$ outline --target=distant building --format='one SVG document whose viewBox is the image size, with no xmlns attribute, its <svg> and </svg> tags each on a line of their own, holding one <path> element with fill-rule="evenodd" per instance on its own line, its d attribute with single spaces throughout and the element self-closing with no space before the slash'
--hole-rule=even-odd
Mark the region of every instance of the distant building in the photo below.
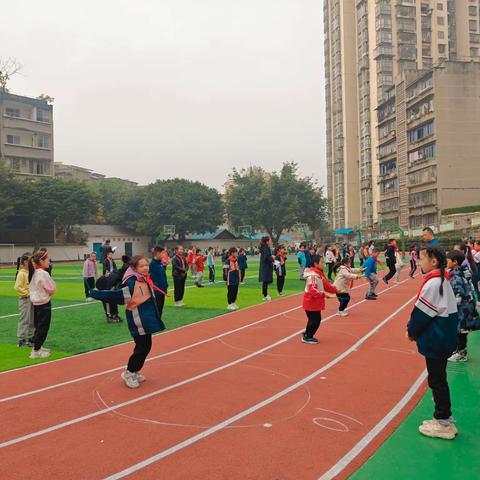
<svg viewBox="0 0 480 480">
<path fill-rule="evenodd" d="M 54 147 L 53 138 L 53 106 L 46 100 L 27 97 L 0 91 L 0 158 L 6 161 L 16 175 L 24 177 L 34 177 L 53 176 Z"/>
<path fill-rule="evenodd" d="M 113 181 L 121 181 L 127 186 L 136 186 L 139 184 L 130 180 L 121 179 L 117 177 L 108 177 L 105 175 L 97 173 L 90 169 L 73 165 L 65 164 L 62 162 L 54 162 L 54 177 L 67 180 L 71 179 L 80 181 L 93 182 L 100 180 Z"/>
</svg>

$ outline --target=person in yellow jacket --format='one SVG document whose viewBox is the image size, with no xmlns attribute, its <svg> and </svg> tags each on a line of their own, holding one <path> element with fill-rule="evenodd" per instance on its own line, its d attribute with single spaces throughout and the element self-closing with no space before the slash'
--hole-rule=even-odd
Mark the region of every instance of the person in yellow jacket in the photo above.
<svg viewBox="0 0 480 480">
<path fill-rule="evenodd" d="M 19 318 L 17 330 L 18 342 L 18 347 L 31 347 L 33 344 L 33 338 L 35 329 L 34 326 L 33 305 L 30 299 L 29 293 L 29 276 L 28 265 L 31 255 L 25 252 L 19 259 L 19 269 L 17 273 L 16 280 L 14 288 L 19 297 Z"/>
</svg>

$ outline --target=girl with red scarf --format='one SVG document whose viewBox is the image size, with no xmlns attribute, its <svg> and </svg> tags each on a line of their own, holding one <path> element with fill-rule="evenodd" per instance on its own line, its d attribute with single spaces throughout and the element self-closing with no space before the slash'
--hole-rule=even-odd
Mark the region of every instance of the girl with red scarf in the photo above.
<svg viewBox="0 0 480 480">
<path fill-rule="evenodd" d="M 239 285 L 240 281 L 240 274 L 238 262 L 238 252 L 236 248 L 232 247 L 228 252 L 228 256 L 225 262 L 225 273 L 226 277 L 225 280 L 227 287 L 227 300 L 228 304 L 227 309 L 230 310 L 235 310 L 239 308 L 236 302 L 238 294 Z"/>
<path fill-rule="evenodd" d="M 286 262 L 287 258 L 285 246 L 279 246 L 276 251 L 275 260 L 275 269 L 277 276 L 277 289 L 279 296 L 285 296 L 284 290 L 283 292 L 286 276 Z"/>
<path fill-rule="evenodd" d="M 174 256 L 172 259 L 172 274 L 174 282 L 174 298 L 176 307 L 182 307 L 185 305 L 183 301 L 186 280 L 189 267 L 187 262 L 184 256 L 184 249 L 181 245 L 176 247 Z"/>
</svg>

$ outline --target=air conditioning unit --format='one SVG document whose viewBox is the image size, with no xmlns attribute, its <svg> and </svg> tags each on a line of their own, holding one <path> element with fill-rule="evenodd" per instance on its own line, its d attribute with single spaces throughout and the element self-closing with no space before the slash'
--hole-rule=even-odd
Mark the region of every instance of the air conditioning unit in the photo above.
<svg viewBox="0 0 480 480">
<path fill-rule="evenodd" d="M 395 129 L 394 131 L 393 129 L 390 134 L 391 137 L 395 137 L 396 133 Z"/>
</svg>

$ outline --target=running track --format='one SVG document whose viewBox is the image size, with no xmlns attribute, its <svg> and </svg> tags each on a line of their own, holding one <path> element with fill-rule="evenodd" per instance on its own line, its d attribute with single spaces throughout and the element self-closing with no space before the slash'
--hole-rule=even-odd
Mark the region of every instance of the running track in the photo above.
<svg viewBox="0 0 480 480">
<path fill-rule="evenodd" d="M 376 302 L 363 301 L 366 285 L 360 282 L 353 292 L 349 317 L 333 316 L 338 304 L 336 299 L 329 300 L 318 335 L 320 345 L 304 345 L 299 340 L 306 321 L 297 295 L 194 324 L 156 336 L 151 356 L 143 371 L 148 380 L 138 390 L 128 390 L 118 377 L 132 348 L 131 343 L 0 374 L 0 455 L 1 477 L 7 480 L 52 478 L 97 479 L 313 479 L 345 478 L 368 458 L 404 417 L 424 391 L 424 365 L 413 344 L 405 340 L 405 329 L 419 280 L 405 280 L 399 285 L 392 285 L 384 290 Z"/>
</svg>

